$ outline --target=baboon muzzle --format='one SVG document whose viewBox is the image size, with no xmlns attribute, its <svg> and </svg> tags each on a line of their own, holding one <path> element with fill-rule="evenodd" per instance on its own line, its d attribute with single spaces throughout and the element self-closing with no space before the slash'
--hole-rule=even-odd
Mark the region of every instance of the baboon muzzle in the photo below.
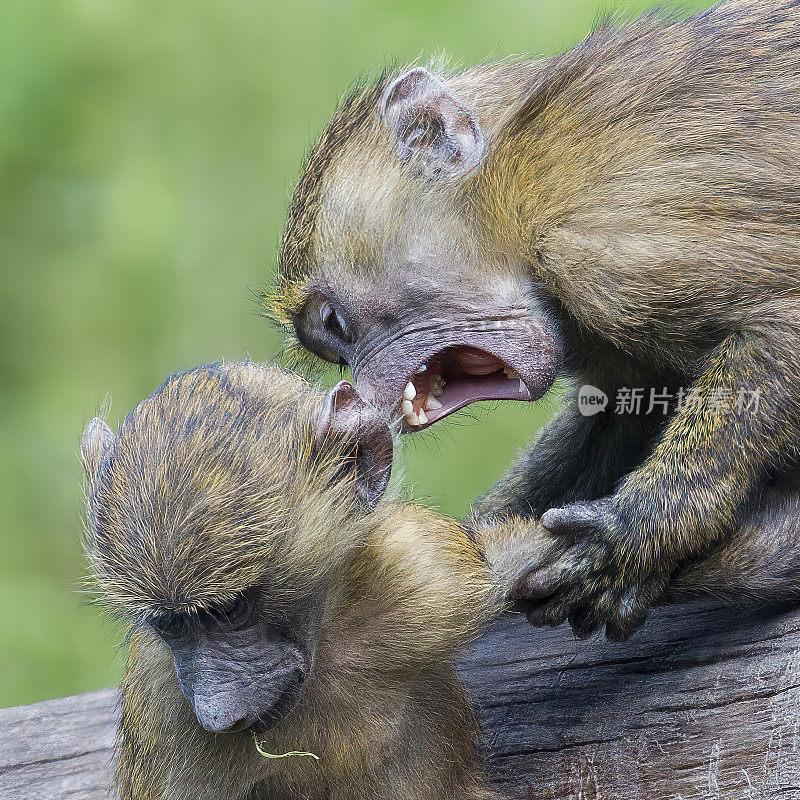
<svg viewBox="0 0 800 800">
<path fill-rule="evenodd" d="M 192 705 L 199 724 L 207 731 L 217 733 L 240 731 L 251 727 L 257 730 L 265 730 L 281 720 L 293 709 L 300 697 L 308 669 L 305 654 L 298 645 L 282 636 L 265 637 L 261 625 L 244 630 L 195 633 L 189 642 L 171 645 L 176 672 L 183 694 Z"/>
</svg>

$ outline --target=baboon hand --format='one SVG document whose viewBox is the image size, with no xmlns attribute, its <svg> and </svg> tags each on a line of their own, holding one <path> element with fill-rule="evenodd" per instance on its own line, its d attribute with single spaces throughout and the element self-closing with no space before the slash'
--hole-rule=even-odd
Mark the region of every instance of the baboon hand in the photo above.
<svg viewBox="0 0 800 800">
<path fill-rule="evenodd" d="M 647 571 L 631 564 L 638 554 L 630 551 L 630 543 L 637 538 L 628 531 L 615 507 L 613 497 L 587 503 L 576 503 L 547 511 L 541 518 L 542 527 L 563 544 L 556 557 L 529 570 L 516 581 L 511 594 L 515 608 L 523 613 L 532 624 L 556 626 L 568 620 L 575 634 L 582 638 L 588 637 L 604 625 L 608 639 L 620 641 L 627 639 L 643 624 L 650 606 L 665 589 L 666 579 L 661 570 Z"/>
</svg>

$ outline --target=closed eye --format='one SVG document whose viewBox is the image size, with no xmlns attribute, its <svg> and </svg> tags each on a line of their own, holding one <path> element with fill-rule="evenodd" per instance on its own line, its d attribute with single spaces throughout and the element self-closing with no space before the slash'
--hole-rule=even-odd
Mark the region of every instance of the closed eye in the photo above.
<svg viewBox="0 0 800 800">
<path fill-rule="evenodd" d="M 244 594 L 240 594 L 227 603 L 218 606 L 209 612 L 214 617 L 229 627 L 239 627 L 249 622 L 253 609 L 253 605 L 249 597 Z"/>
<path fill-rule="evenodd" d="M 174 612 L 167 612 L 149 620 L 150 627 L 161 637 L 165 639 L 174 638 L 185 634 L 188 630 L 189 626 L 189 622 L 185 614 Z"/>
</svg>

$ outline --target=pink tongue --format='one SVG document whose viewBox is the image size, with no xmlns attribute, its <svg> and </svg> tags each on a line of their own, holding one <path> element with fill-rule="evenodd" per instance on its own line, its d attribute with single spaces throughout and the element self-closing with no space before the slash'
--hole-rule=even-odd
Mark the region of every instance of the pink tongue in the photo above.
<svg viewBox="0 0 800 800">
<path fill-rule="evenodd" d="M 502 372 L 494 372 L 488 375 L 472 377 L 461 375 L 447 382 L 441 395 L 437 398 L 442 404 L 442 408 L 427 412 L 428 420 L 432 423 L 473 402 L 485 400 L 530 400 L 530 394 L 524 385 L 520 392 L 520 381 L 516 379 L 510 379 Z"/>
</svg>

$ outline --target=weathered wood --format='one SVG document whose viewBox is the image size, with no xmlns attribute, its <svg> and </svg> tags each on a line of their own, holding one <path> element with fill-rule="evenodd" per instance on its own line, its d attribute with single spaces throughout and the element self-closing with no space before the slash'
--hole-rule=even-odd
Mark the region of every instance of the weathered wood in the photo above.
<svg viewBox="0 0 800 800">
<path fill-rule="evenodd" d="M 661 609 L 652 614 L 645 629 L 627 644 L 614 644 L 598 638 L 583 643 L 574 639 L 566 628 L 533 630 L 516 618 L 504 619 L 476 643 L 465 656 L 461 667 L 486 737 L 489 775 L 515 796 L 592 800 L 750 800 L 765 798 L 800 798 L 800 654 L 800 612 L 766 615 L 698 606 Z M 107 770 L 116 712 L 113 689 L 87 695 L 0 711 L 0 798 L 99 800 L 106 797 Z"/>
<path fill-rule="evenodd" d="M 94 693 L 0 711 L 0 799 L 5 800 L 100 800 L 107 800 L 108 796 L 110 754 L 114 739 L 117 690 L 105 689 Z"/>
<path fill-rule="evenodd" d="M 800 613 L 767 616 L 696 606 L 662 609 L 652 615 L 644 630 L 623 646 L 600 639 L 577 642 L 561 628 L 520 636 L 516 626 L 502 625 L 476 646 L 466 662 L 465 678 L 480 708 L 479 718 L 486 733 L 490 774 L 502 785 L 518 790 L 530 785 L 537 791 L 529 796 L 585 800 L 615 799 L 624 800 L 754 800 L 758 798 L 800 798 L 800 739 L 798 735 L 800 688 Z"/>
</svg>

